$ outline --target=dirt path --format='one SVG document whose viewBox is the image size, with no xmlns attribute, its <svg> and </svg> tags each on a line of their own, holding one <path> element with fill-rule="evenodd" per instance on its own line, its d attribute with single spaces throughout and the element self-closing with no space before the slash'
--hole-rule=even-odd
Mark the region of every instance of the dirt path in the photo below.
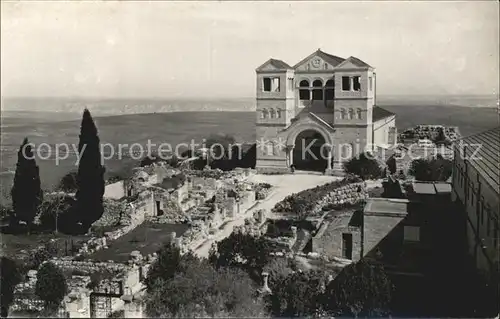
<svg viewBox="0 0 500 319">
<path fill-rule="evenodd" d="M 213 243 L 222 240 L 231 234 L 235 226 L 240 226 L 244 224 L 245 218 L 253 216 L 253 213 L 260 209 L 264 209 L 269 211 L 280 201 L 290 194 L 295 193 L 340 179 L 342 179 L 338 177 L 318 175 L 294 174 L 296 175 L 255 175 L 248 179 L 252 182 L 259 182 L 268 183 L 274 186 L 274 190 L 270 196 L 256 205 L 234 220 L 226 224 L 224 228 L 218 232 L 211 238 L 195 249 L 194 248 L 194 253 L 200 257 L 208 257 L 209 251 Z"/>
</svg>

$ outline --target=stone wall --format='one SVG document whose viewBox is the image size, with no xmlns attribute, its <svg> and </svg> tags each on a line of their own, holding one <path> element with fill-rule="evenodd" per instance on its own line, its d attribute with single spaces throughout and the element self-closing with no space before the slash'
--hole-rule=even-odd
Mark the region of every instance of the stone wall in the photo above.
<svg viewBox="0 0 500 319">
<path fill-rule="evenodd" d="M 126 196 L 125 184 L 126 183 L 122 180 L 105 186 L 104 198 L 116 199 L 120 199 Z"/>
<path fill-rule="evenodd" d="M 353 213 L 348 213 L 337 217 L 332 221 L 325 221 L 316 234 L 312 239 L 312 251 L 328 258 L 338 257 L 339 258 L 344 258 L 343 253 L 343 234 L 352 234 L 352 260 L 357 261 L 362 258 L 361 254 L 362 246 L 361 228 L 359 227 L 350 226 L 349 223 Z"/>
</svg>

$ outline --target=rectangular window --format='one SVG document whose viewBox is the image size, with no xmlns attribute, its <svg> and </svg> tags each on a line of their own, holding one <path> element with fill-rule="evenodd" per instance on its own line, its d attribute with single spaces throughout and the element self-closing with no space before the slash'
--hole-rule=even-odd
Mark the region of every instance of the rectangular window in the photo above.
<svg viewBox="0 0 500 319">
<path fill-rule="evenodd" d="M 348 233 L 343 233 L 342 236 L 342 240 L 343 258 L 346 259 L 352 260 L 352 234 Z"/>
<path fill-rule="evenodd" d="M 264 78 L 263 79 L 263 91 L 266 92 L 270 92 L 271 90 L 272 81 L 271 78 L 266 78 L 268 77 Z"/>
<path fill-rule="evenodd" d="M 360 91 L 361 87 L 360 82 L 360 76 L 354 76 L 353 79 L 353 90 L 356 91 Z"/>
<path fill-rule="evenodd" d="M 274 149 L 273 144 L 268 144 L 266 145 L 267 149 L 267 155 L 274 155 Z"/>
<path fill-rule="evenodd" d="M 420 240 L 420 228 L 415 226 L 404 226 L 404 240 L 406 241 L 415 242 L 419 242 Z"/>
<path fill-rule="evenodd" d="M 373 89 L 373 79 L 370 75 L 369 80 L 369 90 L 372 91 Z"/>
<path fill-rule="evenodd" d="M 350 85 L 350 77 L 346 76 L 343 76 L 342 79 L 342 90 L 345 91 L 349 91 L 351 90 Z"/>
</svg>

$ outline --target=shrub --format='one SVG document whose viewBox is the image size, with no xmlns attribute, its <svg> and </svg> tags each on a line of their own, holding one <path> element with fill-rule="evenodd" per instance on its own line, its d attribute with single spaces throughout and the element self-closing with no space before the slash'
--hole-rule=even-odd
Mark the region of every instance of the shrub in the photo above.
<svg viewBox="0 0 500 319">
<path fill-rule="evenodd" d="M 58 308 L 68 291 L 66 280 L 62 271 L 56 266 L 52 262 L 47 262 L 42 265 L 38 271 L 37 276 L 37 280 L 35 290 L 36 294 L 44 301 L 46 309 L 55 310 Z"/>
<path fill-rule="evenodd" d="M 452 173 L 452 169 L 453 165 L 451 160 L 447 160 L 439 156 L 437 158 L 429 159 L 417 159 L 411 162 L 409 174 L 414 176 L 417 180 L 424 181 L 446 181 L 450 177 Z"/>
<path fill-rule="evenodd" d="M 64 175 L 61 179 L 57 187 L 57 191 L 58 190 L 66 192 L 76 192 L 77 188 L 77 172 L 73 171 Z"/>
<path fill-rule="evenodd" d="M 356 175 L 360 177 L 364 180 L 371 179 L 375 179 L 381 177 L 382 171 L 379 164 L 375 159 L 363 153 L 356 157 L 353 158 L 344 164 L 344 168 L 346 172 L 352 174 Z"/>
<path fill-rule="evenodd" d="M 69 226 L 68 223 L 70 223 L 70 216 L 73 212 L 72 210 L 75 204 L 75 200 L 71 196 L 58 194 L 53 195 L 46 195 L 39 207 L 39 215 L 40 223 L 43 229 L 50 230 L 56 230 L 56 217 L 57 219 L 57 223 L 58 229 L 61 225 L 64 230 L 64 226 Z"/>
</svg>

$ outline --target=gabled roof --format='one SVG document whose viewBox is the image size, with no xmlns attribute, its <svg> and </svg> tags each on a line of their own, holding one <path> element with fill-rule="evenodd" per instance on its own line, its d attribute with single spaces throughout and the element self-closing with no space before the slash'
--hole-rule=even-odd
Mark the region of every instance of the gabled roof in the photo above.
<svg viewBox="0 0 500 319">
<path fill-rule="evenodd" d="M 374 106 L 372 112 L 372 121 L 375 122 L 382 119 L 389 117 L 396 115 L 395 114 L 389 111 L 378 106 Z"/>
<path fill-rule="evenodd" d="M 373 68 L 368 64 L 360 59 L 353 56 L 350 56 L 350 57 L 344 60 L 338 67 L 342 67 L 344 64 L 348 64 L 349 63 L 357 67 L 364 68 Z"/>
<path fill-rule="evenodd" d="M 264 68 L 265 66 L 270 65 L 279 70 L 284 70 L 293 69 L 292 67 L 285 62 L 281 60 L 271 58 L 263 64 L 256 69 L 259 70 L 260 70 Z"/>
<path fill-rule="evenodd" d="M 458 142 L 460 148 L 466 145 L 464 157 L 494 189 L 498 194 L 500 185 L 500 126 L 477 134 L 476 134 L 463 138 Z M 464 151 L 459 149 L 461 153 Z"/>
<path fill-rule="evenodd" d="M 342 63 L 344 60 L 343 58 L 326 53 L 318 49 L 318 50 L 314 52 L 294 65 L 293 68 L 296 68 L 302 64 L 302 63 L 316 55 L 320 57 L 325 61 L 334 67 Z"/>
</svg>

